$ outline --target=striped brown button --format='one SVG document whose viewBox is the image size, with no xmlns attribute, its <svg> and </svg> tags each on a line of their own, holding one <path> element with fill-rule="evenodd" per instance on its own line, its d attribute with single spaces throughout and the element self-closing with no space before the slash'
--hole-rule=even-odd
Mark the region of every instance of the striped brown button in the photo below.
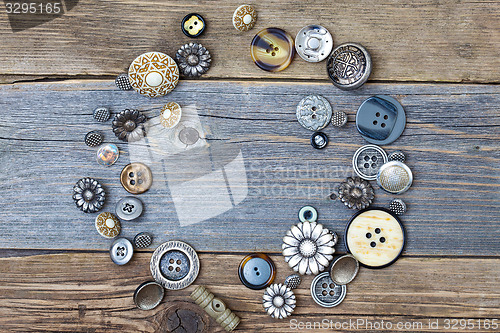
<svg viewBox="0 0 500 333">
<path fill-rule="evenodd" d="M 130 193 L 135 194 L 140 194 L 145 192 L 152 186 L 153 179 L 151 171 L 148 166 L 142 163 L 138 162 L 134 162 L 129 164 L 123 168 L 120 178 L 121 183 L 124 189 Z"/>
</svg>

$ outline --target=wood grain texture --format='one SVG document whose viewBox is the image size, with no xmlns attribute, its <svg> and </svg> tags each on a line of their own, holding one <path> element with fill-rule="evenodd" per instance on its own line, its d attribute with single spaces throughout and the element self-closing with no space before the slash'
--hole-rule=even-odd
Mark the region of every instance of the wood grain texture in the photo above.
<svg viewBox="0 0 500 333">
<path fill-rule="evenodd" d="M 108 193 L 107 202 L 102 211 L 113 211 L 117 201 L 128 193 L 120 186 L 120 170 L 131 161 L 142 161 L 151 167 L 154 179 L 152 189 L 138 197 L 145 203 L 145 213 L 138 220 L 122 223 L 122 235 L 131 238 L 138 232 L 148 231 L 156 235 L 155 245 L 172 238 L 185 240 L 201 251 L 280 251 L 282 235 L 297 221 L 297 211 L 309 203 L 319 210 L 319 221 L 342 236 L 347 222 L 354 212 L 326 198 L 341 181 L 353 174 L 351 158 L 358 147 L 366 143 L 355 129 L 354 114 L 363 100 L 376 93 L 395 96 L 406 109 L 407 126 L 402 136 L 393 144 L 384 148 L 389 152 L 398 149 L 405 151 L 415 179 L 412 188 L 400 197 L 407 202 L 410 211 L 402 218 L 409 235 L 405 254 L 434 255 L 448 254 L 471 255 L 498 255 L 500 248 L 499 238 L 500 176 L 499 119 L 500 87 L 484 85 L 411 85 L 370 84 L 354 93 L 345 93 L 328 84 L 313 83 L 183 82 L 165 98 L 149 99 L 132 92 L 117 91 L 112 81 L 72 81 L 53 83 L 0 86 L 0 105 L 3 111 L 3 121 L 0 127 L 0 182 L 3 188 L 0 200 L 2 223 L 0 237 L 3 248 L 62 249 L 108 249 L 108 241 L 97 234 L 94 225 L 95 214 L 85 214 L 77 210 L 71 197 L 73 185 L 79 178 L 89 176 L 100 180 Z M 295 109 L 301 98 L 310 93 L 320 93 L 332 103 L 334 110 L 347 111 L 349 124 L 341 130 L 330 126 L 325 129 L 331 140 L 330 146 L 320 152 L 309 145 L 310 132 L 296 122 Z M 190 112 L 197 113 L 206 140 L 200 140 L 198 149 L 172 151 L 175 141 L 155 124 L 161 107 L 167 101 L 177 101 L 184 109 L 183 123 L 196 123 L 186 115 Z M 103 124 L 94 121 L 91 114 L 94 107 L 109 106 L 114 113 L 131 107 L 143 111 L 149 118 L 147 138 L 136 144 L 127 144 L 117 140 L 112 133 L 110 121 Z M 96 148 L 87 147 L 83 141 L 86 132 L 99 129 L 105 136 L 105 141 L 117 143 L 122 155 L 113 167 L 100 166 L 95 160 Z M 375 205 L 387 206 L 393 196 L 384 193 L 373 183 L 376 194 Z M 344 248 L 342 240 L 337 249 Z"/>
<path fill-rule="evenodd" d="M 279 73 L 267 73 L 257 68 L 251 61 L 249 47 L 252 38 L 261 29 L 274 26 L 285 29 L 294 36 L 304 26 L 310 24 L 322 24 L 333 34 L 335 46 L 345 42 L 358 42 L 367 47 L 373 57 L 374 67 L 370 80 L 473 82 L 499 82 L 500 22 L 500 7 L 497 1 L 427 0 L 408 3 L 394 0 L 312 1 L 291 0 L 285 1 L 270 0 L 255 2 L 258 18 L 255 28 L 245 33 L 239 33 L 232 27 L 232 13 L 242 2 L 234 0 L 224 1 L 211 0 L 197 1 L 155 1 L 110 0 L 100 1 L 82 0 L 64 15 L 49 22 L 24 31 L 12 33 L 4 8 L 0 12 L 1 65 L 0 74 L 7 75 L 1 81 L 10 82 L 31 76 L 56 77 L 116 75 L 125 71 L 136 56 L 147 51 L 161 51 L 173 55 L 182 44 L 195 41 L 200 42 L 209 49 L 213 57 L 213 66 L 204 78 L 236 78 L 253 79 L 268 78 L 328 80 L 324 63 L 315 64 L 303 62 L 298 56 L 289 68 Z M 180 28 L 181 19 L 190 12 L 199 12 L 207 22 L 207 29 L 197 40 L 184 36 Z"/>
<path fill-rule="evenodd" d="M 166 332 L 164 318 L 172 307 L 197 309 L 188 296 L 197 285 L 204 285 L 224 301 L 243 320 L 238 328 L 241 332 L 292 332 L 290 319 L 305 322 L 321 321 L 325 318 L 337 322 L 361 319 L 368 321 L 390 321 L 395 327 L 398 322 L 421 322 L 428 326 L 428 321 L 438 319 L 443 332 L 444 318 L 481 318 L 498 319 L 500 315 L 500 259 L 434 258 L 403 258 L 391 267 L 381 270 L 362 269 L 357 277 L 348 287 L 347 295 L 343 303 L 336 308 L 328 309 L 316 305 L 310 295 L 311 277 L 305 277 L 299 288 L 295 290 L 298 305 L 292 317 L 281 321 L 272 319 L 264 313 L 261 303 L 263 291 L 256 291 L 245 288 L 237 278 L 237 266 L 244 255 L 200 254 L 201 272 L 195 283 L 186 289 L 178 291 L 167 291 L 162 304 L 152 311 L 142 311 L 134 307 L 132 295 L 136 287 L 144 281 L 151 280 L 149 269 L 150 252 L 136 253 L 130 264 L 118 267 L 111 262 L 107 253 L 74 253 L 17 257 L 0 259 L 0 326 L 3 332 Z M 281 256 L 271 256 L 277 267 L 276 282 L 282 282 L 291 272 Z M 210 319 L 204 318 L 207 332 L 220 332 L 224 331 Z M 414 331 L 429 332 L 428 328 Z M 357 331 L 375 331 L 361 328 Z M 356 331 L 351 328 L 342 331 Z M 475 328 L 471 332 L 482 331 Z"/>
</svg>

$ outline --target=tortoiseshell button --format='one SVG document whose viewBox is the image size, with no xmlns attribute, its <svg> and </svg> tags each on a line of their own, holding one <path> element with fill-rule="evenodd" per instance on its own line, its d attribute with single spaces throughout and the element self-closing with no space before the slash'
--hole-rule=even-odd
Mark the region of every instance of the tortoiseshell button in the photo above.
<svg viewBox="0 0 500 333">
<path fill-rule="evenodd" d="M 251 56 L 256 65 L 260 68 L 267 71 L 274 72 L 283 70 L 289 66 L 292 61 L 295 54 L 294 42 L 292 37 L 288 33 L 281 29 L 277 28 L 268 28 L 260 31 L 253 39 L 251 43 Z"/>
<path fill-rule="evenodd" d="M 241 31 L 247 31 L 253 28 L 256 22 L 257 16 L 256 12 L 253 6 L 249 5 L 240 5 L 235 11 L 233 15 L 233 24 L 236 30 Z"/>
<path fill-rule="evenodd" d="M 197 37 L 202 34 L 205 29 L 206 24 L 202 16 L 198 14 L 194 13 L 192 13 L 185 16 L 182 21 L 181 26 L 183 33 L 187 36 L 193 38 Z"/>
<path fill-rule="evenodd" d="M 333 49 L 333 38 L 327 29 L 319 25 L 310 25 L 301 29 L 297 35 L 295 41 L 296 50 L 300 57 L 306 61 L 311 62 L 320 62 L 327 58 Z"/>
<path fill-rule="evenodd" d="M 111 213 L 107 212 L 103 212 L 97 216 L 95 222 L 95 226 L 99 234 L 104 237 L 109 238 L 113 238 L 119 235 L 121 229 L 121 225 L 119 220 L 116 216 Z"/>
<path fill-rule="evenodd" d="M 120 180 L 122 185 L 124 189 L 130 193 L 135 194 L 140 194 L 145 192 L 151 187 L 153 180 L 152 174 L 150 169 L 145 164 L 137 162 L 126 165 L 121 173 Z"/>
<path fill-rule="evenodd" d="M 276 268 L 272 260 L 268 255 L 261 253 L 253 253 L 244 257 L 239 266 L 238 273 L 240 280 L 246 287 L 256 290 L 265 288 L 273 282 L 276 274 Z"/>
</svg>

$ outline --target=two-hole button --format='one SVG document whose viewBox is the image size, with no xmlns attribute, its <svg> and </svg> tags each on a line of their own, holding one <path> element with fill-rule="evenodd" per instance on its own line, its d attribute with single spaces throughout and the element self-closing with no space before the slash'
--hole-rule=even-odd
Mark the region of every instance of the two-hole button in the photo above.
<svg viewBox="0 0 500 333">
<path fill-rule="evenodd" d="M 238 274 L 241 281 L 245 286 L 251 289 L 262 289 L 270 285 L 274 279 L 276 271 L 275 265 L 269 256 L 261 253 L 254 253 L 246 256 L 239 265 Z"/>
</svg>

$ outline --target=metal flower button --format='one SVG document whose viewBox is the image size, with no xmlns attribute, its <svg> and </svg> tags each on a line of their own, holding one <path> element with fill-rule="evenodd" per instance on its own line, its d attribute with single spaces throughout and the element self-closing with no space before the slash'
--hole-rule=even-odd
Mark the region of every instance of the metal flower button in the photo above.
<svg viewBox="0 0 500 333">
<path fill-rule="evenodd" d="M 115 116 L 115 117 L 112 123 L 113 125 L 113 131 L 118 139 L 127 142 L 132 142 L 140 140 L 144 137 L 144 124 L 146 121 L 146 117 L 140 112 L 136 110 L 130 109 L 126 109 Z"/>
<path fill-rule="evenodd" d="M 176 53 L 175 58 L 177 62 L 180 69 L 181 74 L 187 77 L 198 77 L 207 72 L 211 65 L 211 56 L 209 51 L 204 47 L 200 44 L 196 43 L 190 43 L 182 46 Z"/>
<path fill-rule="evenodd" d="M 105 201 L 106 195 L 104 190 L 98 181 L 92 178 L 83 178 L 78 180 L 73 189 L 73 199 L 77 207 L 85 213 L 94 213 L 100 210 L 103 206 Z"/>
</svg>

